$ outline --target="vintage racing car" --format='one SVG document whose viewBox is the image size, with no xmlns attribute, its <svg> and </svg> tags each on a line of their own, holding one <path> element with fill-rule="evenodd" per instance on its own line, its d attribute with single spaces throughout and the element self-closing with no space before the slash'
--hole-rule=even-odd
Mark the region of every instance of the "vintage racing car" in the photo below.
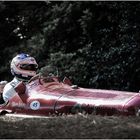
<svg viewBox="0 0 140 140">
<path fill-rule="evenodd" d="M 79 112 L 81 113 L 85 113 L 99 115 L 126 115 L 124 116 L 131 115 L 139 115 L 140 109 L 140 93 L 129 92 L 121 91 L 110 90 L 92 89 L 88 89 L 79 87 L 75 85 L 72 85 L 69 79 L 65 77 L 63 81 L 59 81 L 58 77 L 54 77 L 49 76 L 49 78 L 39 77 L 32 79 L 26 86 L 22 81 L 15 89 L 17 93 L 5 106 L 0 107 L 0 110 L 1 114 L 9 113 L 20 114 L 48 116 L 51 115 L 74 114 Z"/>
</svg>

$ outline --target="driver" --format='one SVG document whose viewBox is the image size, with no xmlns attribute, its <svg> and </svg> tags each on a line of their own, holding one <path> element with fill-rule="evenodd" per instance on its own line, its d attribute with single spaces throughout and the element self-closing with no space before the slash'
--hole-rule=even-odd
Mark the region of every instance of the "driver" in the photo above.
<svg viewBox="0 0 140 140">
<path fill-rule="evenodd" d="M 11 72 L 14 77 L 14 78 L 11 82 L 7 83 L 5 87 L 4 88 L 2 97 L 4 101 L 5 102 L 1 105 L 3 105 L 7 104 L 10 99 L 15 95 L 16 95 L 15 87 L 21 82 L 24 82 L 26 84 L 30 79 L 31 78 L 36 75 L 36 72 L 38 68 L 38 65 L 34 57 L 31 57 L 30 55 L 23 53 L 21 54 L 19 54 L 12 59 L 11 64 Z"/>
</svg>

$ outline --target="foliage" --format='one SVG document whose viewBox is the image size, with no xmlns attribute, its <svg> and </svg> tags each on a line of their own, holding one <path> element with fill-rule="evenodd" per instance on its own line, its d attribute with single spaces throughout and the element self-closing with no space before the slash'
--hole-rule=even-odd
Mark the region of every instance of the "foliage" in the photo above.
<svg viewBox="0 0 140 140">
<path fill-rule="evenodd" d="M 23 52 L 29 53 L 35 57 L 41 67 L 47 65 L 55 65 L 58 67 L 61 76 L 67 75 L 74 83 L 84 87 L 99 88 L 135 91 L 139 91 L 140 75 L 140 61 L 139 57 L 140 51 L 140 22 L 139 18 L 140 10 L 140 2 L 106 2 L 100 1 L 96 2 L 90 1 L 66 1 L 52 2 L 54 1 L 46 2 L 37 2 L 0 2 L 0 13 L 1 17 L 0 22 L 0 41 L 1 45 L 0 54 L 1 52 L 0 60 L 1 66 L 0 70 L 1 78 L 9 79 L 11 78 L 9 70 L 9 61 L 16 53 Z"/>
</svg>

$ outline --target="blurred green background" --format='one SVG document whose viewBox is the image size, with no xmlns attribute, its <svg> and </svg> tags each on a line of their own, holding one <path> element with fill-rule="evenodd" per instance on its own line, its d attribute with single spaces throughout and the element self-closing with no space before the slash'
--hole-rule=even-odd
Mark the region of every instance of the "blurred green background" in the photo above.
<svg viewBox="0 0 140 140">
<path fill-rule="evenodd" d="M 40 68 L 47 65 L 54 65 L 58 67 L 61 78 L 65 75 L 71 79 L 73 83 L 83 87 L 91 88 L 110 89 L 129 91 L 139 91 L 140 83 L 140 2 L 120 1 L 116 2 L 94 1 L 29 1 L 31 2 L 23 1 L 1 1 L 0 4 L 0 80 L 6 80 L 10 81 L 13 77 L 10 72 L 10 61 L 16 54 L 24 52 L 24 53 L 28 53 L 36 58 Z"/>
</svg>

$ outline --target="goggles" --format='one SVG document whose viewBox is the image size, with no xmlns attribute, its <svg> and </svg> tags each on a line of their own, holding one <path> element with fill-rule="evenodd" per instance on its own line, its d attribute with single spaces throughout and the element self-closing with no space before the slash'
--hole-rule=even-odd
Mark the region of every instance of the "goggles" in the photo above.
<svg viewBox="0 0 140 140">
<path fill-rule="evenodd" d="M 38 66 L 34 64 L 21 64 L 20 67 L 21 69 L 26 70 L 36 71 L 38 68 Z"/>
</svg>

